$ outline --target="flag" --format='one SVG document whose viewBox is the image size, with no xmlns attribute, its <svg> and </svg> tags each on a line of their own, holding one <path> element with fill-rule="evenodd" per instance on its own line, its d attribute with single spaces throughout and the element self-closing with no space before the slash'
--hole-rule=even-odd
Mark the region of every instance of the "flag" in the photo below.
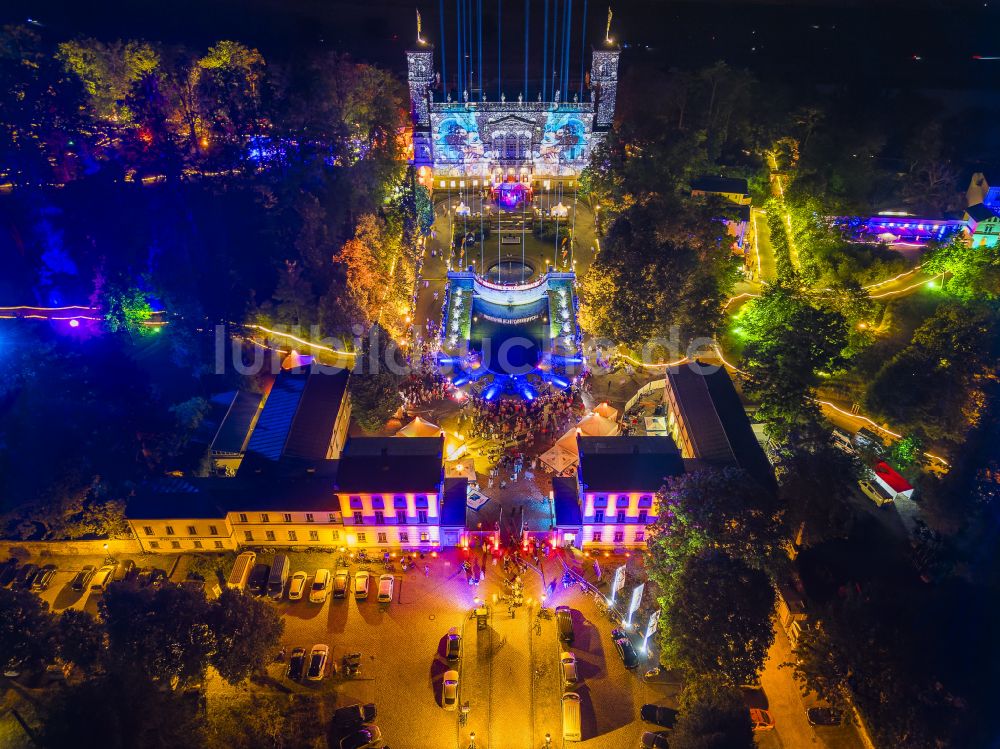
<svg viewBox="0 0 1000 749">
<path fill-rule="evenodd" d="M 611 7 L 609 4 L 608 12 L 606 32 L 606 41 L 610 42 L 611 39 L 610 34 L 610 28 L 612 20 L 613 12 Z"/>
<path fill-rule="evenodd" d="M 622 565 L 615 570 L 611 587 L 610 598 L 612 602 L 615 600 L 617 592 L 624 586 L 625 578 L 625 565 Z"/>
<path fill-rule="evenodd" d="M 649 639 L 656 631 L 658 627 L 658 622 L 660 614 L 660 610 L 658 609 L 652 613 L 649 619 L 644 637 L 644 641 Z"/>
<path fill-rule="evenodd" d="M 421 15 L 419 9 L 416 9 L 417 35 L 417 39 L 419 42 L 423 42 L 422 35 L 422 20 Z"/>
<path fill-rule="evenodd" d="M 644 589 L 644 583 L 642 583 L 633 589 L 627 618 L 630 621 L 633 614 L 639 607 Z"/>
</svg>

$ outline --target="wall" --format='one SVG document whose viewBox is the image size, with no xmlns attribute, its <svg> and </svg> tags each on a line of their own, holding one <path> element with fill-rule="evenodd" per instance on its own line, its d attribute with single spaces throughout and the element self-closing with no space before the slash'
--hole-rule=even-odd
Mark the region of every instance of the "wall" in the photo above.
<svg viewBox="0 0 1000 749">
<path fill-rule="evenodd" d="M 11 556 L 22 558 L 26 556 L 39 557 L 62 555 L 119 555 L 138 554 L 143 551 L 137 539 L 111 539 L 103 540 L 34 541 L 0 541 L 0 555 L 4 558 Z M 107 543 L 107 550 L 103 547 Z"/>
</svg>

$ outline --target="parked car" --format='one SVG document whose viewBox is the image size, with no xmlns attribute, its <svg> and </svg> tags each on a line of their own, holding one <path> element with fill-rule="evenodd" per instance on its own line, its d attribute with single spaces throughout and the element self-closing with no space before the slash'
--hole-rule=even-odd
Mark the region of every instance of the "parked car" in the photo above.
<svg viewBox="0 0 1000 749">
<path fill-rule="evenodd" d="M 893 498 L 887 496 L 875 482 L 866 479 L 858 480 L 858 484 L 862 492 L 878 506 L 882 506 L 893 501 Z"/>
<path fill-rule="evenodd" d="M 137 577 L 137 582 L 140 587 L 158 587 L 167 576 L 166 571 L 158 568 L 148 567 L 144 567 L 139 573 Z"/>
<path fill-rule="evenodd" d="M 258 596 L 264 595 L 270 574 L 270 565 L 262 563 L 254 565 L 247 584 L 247 590 L 252 594 Z"/>
<path fill-rule="evenodd" d="M 91 565 L 86 565 L 75 574 L 71 581 L 70 585 L 71 589 L 77 592 L 81 592 L 86 589 L 96 570 L 95 566 Z"/>
<path fill-rule="evenodd" d="M 329 596 L 331 585 L 331 576 L 329 570 L 321 568 L 317 570 L 309 595 L 310 602 L 323 604 Z"/>
<path fill-rule="evenodd" d="M 319 681 L 323 679 L 325 675 L 326 666 L 329 654 L 329 646 L 322 644 L 317 644 L 310 650 L 308 669 L 306 675 L 306 679 L 312 681 Z"/>
<path fill-rule="evenodd" d="M 641 739 L 641 746 L 645 749 L 669 749 L 669 736 L 670 732 L 666 731 L 658 732 L 643 732 Z"/>
<path fill-rule="evenodd" d="M 39 568 L 36 564 L 28 563 L 19 568 L 12 584 L 12 588 L 23 589 L 29 589 Z"/>
<path fill-rule="evenodd" d="M 446 660 L 453 662 L 459 660 L 461 653 L 461 636 L 456 626 L 449 629 L 446 640 Z"/>
<path fill-rule="evenodd" d="M 354 703 L 354 704 L 341 707 L 335 710 L 333 716 L 333 723 L 338 726 L 349 727 L 373 721 L 376 717 L 376 705 L 371 703 L 362 705 L 361 703 Z"/>
<path fill-rule="evenodd" d="M 819 726 L 835 726 L 840 725 L 843 719 L 843 715 L 841 711 L 837 709 L 829 707 L 812 707 L 807 710 L 807 718 L 810 725 Z"/>
<path fill-rule="evenodd" d="M 393 598 L 394 576 L 389 574 L 384 574 L 379 577 L 379 583 L 378 588 L 377 601 L 381 603 L 390 603 Z"/>
<path fill-rule="evenodd" d="M 458 700 L 459 672 L 454 670 L 450 670 L 444 673 L 442 692 L 442 706 L 444 710 L 453 711 L 457 709 Z"/>
<path fill-rule="evenodd" d="M 93 594 L 103 594 L 107 587 L 112 581 L 114 570 L 114 565 L 104 565 L 96 572 L 91 581 L 89 591 Z"/>
<path fill-rule="evenodd" d="M 378 727 L 374 725 L 364 725 L 356 731 L 344 738 L 340 742 L 340 749 L 365 749 L 374 745 L 381 740 L 381 733 Z"/>
<path fill-rule="evenodd" d="M 307 573 L 303 571 L 297 571 L 292 576 L 289 583 L 288 600 L 298 600 L 302 598 L 305 590 L 308 577 Z"/>
<path fill-rule="evenodd" d="M 625 631 L 619 628 L 612 629 L 612 636 L 614 645 L 626 668 L 631 669 L 637 667 L 639 662 L 638 656 L 630 639 Z"/>
<path fill-rule="evenodd" d="M 299 680 L 302 678 L 306 655 L 304 648 L 297 647 L 292 650 L 289 660 L 287 672 L 288 679 Z"/>
<path fill-rule="evenodd" d="M 650 704 L 641 706 L 640 713 L 641 720 L 667 728 L 673 728 L 677 719 L 678 711 L 669 707 Z"/>
<path fill-rule="evenodd" d="M 349 589 L 350 571 L 346 568 L 338 568 L 335 573 L 333 585 L 333 598 L 345 598 L 348 593 Z"/>
<path fill-rule="evenodd" d="M 0 568 L 0 587 L 6 587 L 10 585 L 16 577 L 18 569 L 18 561 L 14 558 L 9 558 Z"/>
<path fill-rule="evenodd" d="M 365 570 L 360 570 L 355 575 L 355 596 L 357 600 L 362 600 L 367 599 L 369 591 L 370 577 L 370 573 Z"/>
<path fill-rule="evenodd" d="M 575 656 L 573 653 L 567 651 L 560 653 L 560 671 L 564 690 L 574 690 L 579 681 L 578 676 L 577 664 Z"/>
<path fill-rule="evenodd" d="M 572 645 L 574 641 L 574 633 L 571 610 L 568 606 L 558 606 L 555 610 L 557 629 L 559 641 L 567 645 Z"/>
<path fill-rule="evenodd" d="M 47 564 L 40 568 L 36 573 L 31 583 L 31 590 L 36 591 L 41 591 L 47 589 L 56 571 L 56 565 L 52 564 Z"/>
<path fill-rule="evenodd" d="M 775 726 L 774 721 L 768 710 L 757 708 L 751 708 L 749 712 L 754 731 L 772 730 Z"/>
<path fill-rule="evenodd" d="M 131 560 L 126 559 L 119 562 L 117 564 L 112 578 L 114 582 L 129 580 L 134 576 L 135 563 Z"/>
</svg>

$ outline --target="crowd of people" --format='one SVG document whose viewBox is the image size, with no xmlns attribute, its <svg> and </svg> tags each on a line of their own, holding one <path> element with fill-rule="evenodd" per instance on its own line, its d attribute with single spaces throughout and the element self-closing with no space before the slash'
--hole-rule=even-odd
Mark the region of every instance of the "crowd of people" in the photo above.
<svg viewBox="0 0 1000 749">
<path fill-rule="evenodd" d="M 501 399 L 494 401 L 475 399 L 470 403 L 462 417 L 463 421 L 470 420 L 469 431 L 473 436 L 505 441 L 509 439 L 523 439 L 526 447 L 530 447 L 536 438 L 541 442 L 564 431 L 568 424 L 578 419 L 583 407 L 575 401 L 572 393 L 552 392 L 542 394 L 531 401 Z"/>
<path fill-rule="evenodd" d="M 444 399 L 448 396 L 452 386 L 436 369 L 428 369 L 420 367 L 415 369 L 403 382 L 400 389 L 408 408 L 423 405 Z"/>
</svg>

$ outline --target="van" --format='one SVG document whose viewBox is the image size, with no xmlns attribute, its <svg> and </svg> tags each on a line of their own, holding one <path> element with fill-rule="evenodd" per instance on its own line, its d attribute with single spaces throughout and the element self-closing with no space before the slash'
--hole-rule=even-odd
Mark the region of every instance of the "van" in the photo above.
<svg viewBox="0 0 1000 749">
<path fill-rule="evenodd" d="M 109 584 L 112 582 L 115 569 L 115 565 L 107 565 L 100 568 L 94 576 L 91 582 L 90 589 L 91 593 L 103 594 Z"/>
<path fill-rule="evenodd" d="M 282 597 L 285 585 L 289 574 L 290 562 L 286 555 L 280 554 L 275 556 L 274 561 L 271 567 L 270 574 L 267 585 L 267 595 L 273 599 L 279 599 Z"/>
<path fill-rule="evenodd" d="M 228 588 L 244 591 L 256 560 L 256 553 L 249 551 L 238 555 L 226 583 Z"/>
<path fill-rule="evenodd" d="M 381 603 L 390 603 L 393 597 L 394 577 L 387 574 L 380 576 L 377 597 L 377 601 Z"/>
<path fill-rule="evenodd" d="M 555 609 L 558 637 L 560 642 L 568 646 L 573 644 L 574 640 L 574 631 L 571 610 L 568 606 L 559 606 Z"/>
<path fill-rule="evenodd" d="M 566 692 L 562 697 L 562 707 L 563 737 L 565 741 L 581 741 L 581 700 L 580 695 L 574 692 Z"/>
</svg>

